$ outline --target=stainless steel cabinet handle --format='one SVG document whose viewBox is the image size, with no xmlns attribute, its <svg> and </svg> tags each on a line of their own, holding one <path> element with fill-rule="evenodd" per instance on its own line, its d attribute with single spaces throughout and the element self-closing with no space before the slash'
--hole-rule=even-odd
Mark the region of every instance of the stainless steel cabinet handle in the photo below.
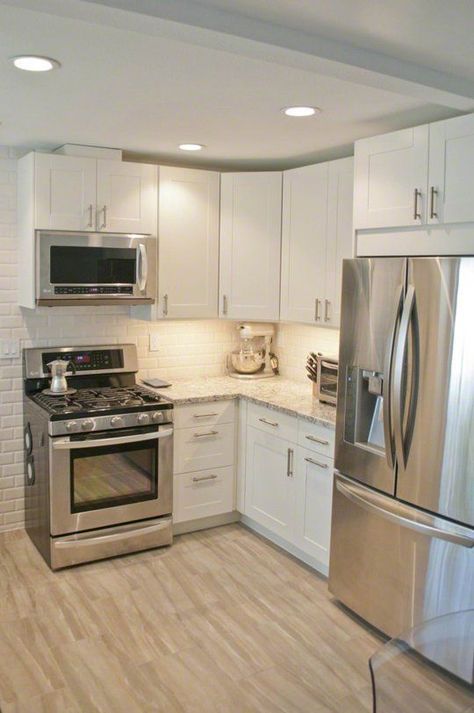
<svg viewBox="0 0 474 713">
<path fill-rule="evenodd" d="M 324 440 L 314 436 L 310 435 L 306 435 L 305 438 L 313 442 L 315 442 L 322 445 L 329 445 L 329 441 L 328 440 Z"/>
<path fill-rule="evenodd" d="M 270 421 L 262 417 L 263 418 L 259 418 L 259 421 L 273 427 L 278 427 L 279 425 L 279 423 Z"/>
<path fill-rule="evenodd" d="M 93 204 L 89 204 L 89 219 L 88 226 L 89 228 L 93 228 L 94 227 L 93 222 Z"/>
<path fill-rule="evenodd" d="M 197 433 L 193 434 L 194 439 L 195 438 L 206 437 L 211 436 L 218 435 L 219 432 L 215 430 L 211 431 L 203 433 Z"/>
<path fill-rule="evenodd" d="M 469 548 L 474 547 L 474 539 L 467 528 L 442 521 L 441 519 L 383 495 L 378 494 L 352 482 L 336 473 L 336 486 L 339 492 L 350 500 L 366 510 L 382 517 L 400 526 L 408 528 L 420 533 Z"/>
<path fill-rule="evenodd" d="M 430 217 L 431 219 L 439 217 L 438 216 L 437 212 L 435 209 L 435 200 L 438 195 L 438 190 L 433 186 L 431 186 L 430 193 Z"/>
<path fill-rule="evenodd" d="M 315 306 L 314 317 L 314 321 L 320 321 L 319 308 L 320 302 L 319 298 L 315 298 Z"/>
<path fill-rule="evenodd" d="M 326 322 L 330 321 L 329 313 L 329 309 L 330 301 L 327 299 L 325 299 L 325 304 L 324 321 Z"/>
<path fill-rule="evenodd" d="M 99 227 L 99 230 L 105 229 L 107 226 L 107 207 L 105 204 L 100 212 L 99 210 L 99 214 L 101 211 L 103 214 L 103 221 Z"/>
<path fill-rule="evenodd" d="M 420 219 L 422 217 L 420 212 L 419 211 L 418 204 L 419 198 L 423 197 L 422 196 L 422 191 L 416 188 L 414 190 L 414 210 L 413 217 L 415 220 Z"/>
<path fill-rule="evenodd" d="M 288 447 L 287 458 L 287 477 L 292 478 L 293 478 L 293 459 L 294 453 L 293 449 L 289 448 Z"/>
<path fill-rule="evenodd" d="M 227 315 L 228 309 L 228 302 L 227 295 L 224 294 L 223 297 L 223 314 L 226 315 Z"/>
<path fill-rule="evenodd" d="M 328 465 L 311 458 L 312 457 L 305 457 L 305 461 L 311 464 L 315 465 L 324 469 L 328 469 Z"/>
<path fill-rule="evenodd" d="M 214 474 L 198 477 L 194 476 L 192 479 L 193 482 L 201 482 L 206 481 L 213 480 L 218 478 L 218 476 Z"/>
<path fill-rule="evenodd" d="M 168 314 L 168 294 L 164 294 L 163 297 L 163 316 L 167 316 Z"/>
<path fill-rule="evenodd" d="M 204 418 L 216 416 L 220 415 L 216 412 L 212 413 L 194 414 L 193 413 L 193 418 Z"/>
</svg>

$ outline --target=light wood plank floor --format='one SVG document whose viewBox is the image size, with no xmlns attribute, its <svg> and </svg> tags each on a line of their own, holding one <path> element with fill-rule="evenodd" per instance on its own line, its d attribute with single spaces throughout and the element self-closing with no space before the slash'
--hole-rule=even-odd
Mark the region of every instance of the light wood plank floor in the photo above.
<svg viewBox="0 0 474 713">
<path fill-rule="evenodd" d="M 50 571 L 22 531 L 0 535 L 0 708 L 4 713 L 371 713 L 371 701 L 367 659 L 382 644 L 379 638 L 338 606 L 328 594 L 326 580 L 239 524 L 177 537 L 172 547 L 78 567 L 56 573 Z"/>
</svg>

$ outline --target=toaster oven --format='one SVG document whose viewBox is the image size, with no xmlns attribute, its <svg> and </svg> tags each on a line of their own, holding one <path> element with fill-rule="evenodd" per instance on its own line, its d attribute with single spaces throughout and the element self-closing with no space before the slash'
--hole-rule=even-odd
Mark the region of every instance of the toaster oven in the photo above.
<svg viewBox="0 0 474 713">
<path fill-rule="evenodd" d="M 318 354 L 317 361 L 317 397 L 319 401 L 335 405 L 337 401 L 338 359 L 334 357 L 327 357 Z"/>
</svg>

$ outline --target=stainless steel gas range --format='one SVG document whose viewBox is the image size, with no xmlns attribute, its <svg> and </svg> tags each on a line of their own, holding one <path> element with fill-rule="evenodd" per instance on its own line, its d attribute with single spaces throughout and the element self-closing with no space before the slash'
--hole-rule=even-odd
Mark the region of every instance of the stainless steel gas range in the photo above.
<svg viewBox="0 0 474 713">
<path fill-rule="evenodd" d="M 31 539 L 52 569 L 170 544 L 172 540 L 173 424 L 173 403 L 136 383 L 137 357 L 135 345 L 24 349 L 24 421 L 26 492 L 26 529 Z M 58 396 L 43 393 L 50 386 L 48 362 L 59 358 L 72 362 L 76 373 L 68 376 L 68 385 L 73 393 Z"/>
</svg>

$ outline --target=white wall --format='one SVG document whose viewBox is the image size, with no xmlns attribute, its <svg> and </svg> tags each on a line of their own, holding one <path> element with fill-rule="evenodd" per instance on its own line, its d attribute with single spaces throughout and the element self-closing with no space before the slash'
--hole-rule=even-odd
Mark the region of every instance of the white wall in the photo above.
<svg viewBox="0 0 474 713">
<path fill-rule="evenodd" d="M 16 166 L 15 151 L 0 146 L 0 338 L 19 338 L 22 347 L 41 346 L 59 346 L 127 342 L 134 342 L 138 348 L 140 376 L 159 376 L 169 380 L 221 375 L 225 373 L 225 356 L 235 345 L 236 323 L 216 320 L 202 321 L 169 321 L 150 324 L 131 319 L 127 308 L 121 307 L 41 308 L 34 311 L 18 309 L 17 303 L 17 263 L 16 220 Z M 21 359 L 0 360 L 0 531 L 22 527 L 24 520 L 23 459 L 22 424 L 22 382 Z M 305 379 L 304 365 L 308 351 L 337 351 L 337 332 L 299 325 L 278 325 L 276 351 L 281 358 L 281 374 L 286 377 L 301 380 Z M 159 333 L 159 352 L 149 352 L 149 335 L 153 332 Z"/>
</svg>

